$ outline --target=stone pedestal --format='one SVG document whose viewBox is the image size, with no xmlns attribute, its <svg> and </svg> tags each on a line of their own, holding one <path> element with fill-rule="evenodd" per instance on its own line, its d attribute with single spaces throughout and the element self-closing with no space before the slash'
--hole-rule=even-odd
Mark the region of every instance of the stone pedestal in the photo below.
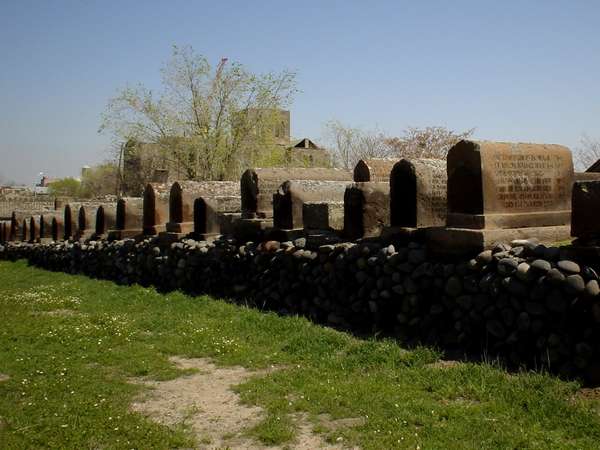
<svg viewBox="0 0 600 450">
<path fill-rule="evenodd" d="M 252 241 L 256 242 L 262 240 L 266 231 L 273 228 L 273 221 L 265 219 L 246 219 L 242 218 L 235 221 L 233 225 L 233 234 L 235 238 L 241 242 L 248 241 Z"/>
</svg>

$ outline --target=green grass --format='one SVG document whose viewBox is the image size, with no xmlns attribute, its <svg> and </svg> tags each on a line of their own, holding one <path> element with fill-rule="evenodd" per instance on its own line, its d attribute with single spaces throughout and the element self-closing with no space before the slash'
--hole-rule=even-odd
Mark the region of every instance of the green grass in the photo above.
<svg viewBox="0 0 600 450">
<path fill-rule="evenodd" d="M 241 365 L 248 368 L 280 367 L 267 375 L 251 379 L 236 388 L 244 402 L 261 406 L 268 412 L 264 420 L 246 433 L 266 444 L 292 444 L 297 431 L 295 418 L 302 413 L 328 441 L 360 446 L 366 449 L 409 448 L 598 448 L 600 425 L 597 401 L 577 395 L 578 385 L 543 374 L 530 373 L 510 374 L 492 364 L 465 363 L 445 368 L 430 365 L 441 356 L 434 349 L 420 348 L 408 351 L 392 341 L 361 340 L 343 333 L 314 325 L 302 318 L 285 318 L 203 297 L 192 298 L 179 293 L 160 294 L 149 288 L 117 286 L 111 283 L 27 267 L 24 263 L 0 262 L 0 373 L 10 377 L 0 383 L 0 448 L 173 448 L 199 445 L 185 426 L 170 430 L 128 410 L 132 400 L 144 387 L 127 382 L 133 376 L 164 380 L 184 375 L 168 361 L 169 356 L 212 357 L 219 365 Z M 355 426 L 334 429 L 318 419 L 324 413 L 332 419 L 361 418 Z M 72 310 L 73 314 L 42 314 L 54 310 Z"/>
</svg>

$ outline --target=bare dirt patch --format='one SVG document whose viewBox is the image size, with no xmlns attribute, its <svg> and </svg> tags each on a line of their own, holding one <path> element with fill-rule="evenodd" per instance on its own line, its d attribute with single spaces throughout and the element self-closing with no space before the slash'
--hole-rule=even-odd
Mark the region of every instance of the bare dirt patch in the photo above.
<svg viewBox="0 0 600 450">
<path fill-rule="evenodd" d="M 196 437 L 201 449 L 231 448 L 236 449 L 275 449 L 279 447 L 266 447 L 244 436 L 244 431 L 258 424 L 264 416 L 262 408 L 241 404 L 239 397 L 231 388 L 254 376 L 258 376 L 268 373 L 267 371 L 251 371 L 241 367 L 217 367 L 208 358 L 188 359 L 174 357 L 170 360 L 181 369 L 198 369 L 198 373 L 166 381 L 135 380 L 136 383 L 141 383 L 152 388 L 148 394 L 131 405 L 132 409 L 143 414 L 160 423 L 170 426 L 181 424 L 189 426 Z M 298 437 L 295 443 L 284 446 L 291 449 L 308 450 L 323 448 L 336 449 L 343 447 L 327 445 L 318 434 L 314 433 L 310 424 L 302 417 L 298 417 L 296 421 L 298 428 Z"/>
<path fill-rule="evenodd" d="M 43 311 L 32 313 L 35 315 L 40 315 L 54 317 L 64 317 L 79 316 L 83 316 L 84 314 L 80 312 L 68 309 L 57 309 L 55 310 L 47 311 Z"/>
<path fill-rule="evenodd" d="M 425 367 L 437 369 L 447 369 L 456 367 L 462 364 L 462 362 L 454 360 L 438 360 L 438 361 L 431 363 L 425 365 Z"/>
<path fill-rule="evenodd" d="M 0 373 L 0 382 L 3 382 L 8 380 L 11 378 L 8 375 Z"/>
</svg>

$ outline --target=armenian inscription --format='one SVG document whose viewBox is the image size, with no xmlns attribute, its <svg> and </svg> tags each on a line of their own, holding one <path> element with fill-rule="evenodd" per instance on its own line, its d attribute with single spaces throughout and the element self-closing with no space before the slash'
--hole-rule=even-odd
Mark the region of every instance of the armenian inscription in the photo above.
<svg viewBox="0 0 600 450">
<path fill-rule="evenodd" d="M 496 196 L 500 206 L 508 210 L 544 210 L 553 206 L 556 198 L 567 195 L 568 183 L 564 176 L 564 159 L 561 155 L 551 154 L 525 154 L 514 152 L 516 153 L 497 153 L 493 155 L 493 164 L 496 189 Z"/>
</svg>

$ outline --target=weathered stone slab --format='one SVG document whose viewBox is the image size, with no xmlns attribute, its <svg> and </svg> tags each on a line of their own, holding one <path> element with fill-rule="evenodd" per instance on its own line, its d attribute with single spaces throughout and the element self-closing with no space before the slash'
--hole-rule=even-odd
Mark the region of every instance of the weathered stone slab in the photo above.
<svg viewBox="0 0 600 450">
<path fill-rule="evenodd" d="M 211 198 L 218 197 L 231 199 L 236 197 L 240 198 L 240 184 L 235 182 L 225 181 L 204 181 L 200 182 L 190 181 L 177 181 L 171 186 L 169 200 L 169 221 L 166 225 L 167 232 L 186 234 L 190 233 L 194 231 L 194 212 L 195 202 L 198 198 L 202 198 L 206 202 Z M 237 210 L 226 209 L 224 212 L 240 212 L 240 200 L 229 202 L 229 205 L 236 205 Z M 228 203 L 221 201 L 216 201 L 213 206 Z"/>
<path fill-rule="evenodd" d="M 95 224 L 96 220 L 97 208 L 91 205 L 81 205 L 78 212 L 77 226 L 77 230 L 73 237 L 76 239 L 87 239 L 91 237 L 95 231 Z"/>
<path fill-rule="evenodd" d="M 242 216 L 239 220 L 235 220 L 233 224 L 233 234 L 235 238 L 241 242 L 250 241 L 256 242 L 262 240 L 268 230 L 272 229 L 273 225 L 272 219 L 252 219 L 244 218 L 242 212 Z"/>
<path fill-rule="evenodd" d="M 547 226 L 561 226 L 569 223 L 570 215 L 571 190 L 574 176 L 571 153 L 568 148 L 558 145 L 512 143 L 494 142 L 479 142 L 463 140 L 450 149 L 447 160 L 448 182 L 448 214 L 447 225 L 451 227 L 477 229 L 517 228 Z"/>
<path fill-rule="evenodd" d="M 402 159 L 393 166 L 390 178 L 390 221 L 392 227 L 425 228 L 445 225 L 447 212 L 446 203 L 447 177 L 446 162 L 442 160 L 426 159 Z"/>
<path fill-rule="evenodd" d="M 116 216 L 114 228 L 108 230 L 108 240 L 116 240 L 141 236 L 143 233 L 143 215 L 144 199 L 140 197 L 125 197 L 117 200 L 116 211 Z"/>
<path fill-rule="evenodd" d="M 32 216 L 29 220 L 29 237 L 28 241 L 32 243 L 38 242 L 40 238 L 40 216 Z"/>
<path fill-rule="evenodd" d="M 65 239 L 63 217 L 58 215 L 52 218 L 52 239 L 55 241 L 61 241 Z"/>
<path fill-rule="evenodd" d="M 579 238 L 583 241 L 600 238 L 600 181 L 581 181 L 574 183 L 572 197 L 571 236 Z"/>
<path fill-rule="evenodd" d="M 339 201 L 337 202 L 305 202 L 303 205 L 303 216 L 304 228 L 308 230 L 320 230 L 343 231 L 344 225 L 344 201 Z"/>
<path fill-rule="evenodd" d="M 30 236 L 29 231 L 30 222 L 30 218 L 24 218 L 21 223 L 20 232 L 20 239 L 23 243 L 29 241 Z"/>
<path fill-rule="evenodd" d="M 169 210 L 170 185 L 163 183 L 148 183 L 144 189 L 143 198 L 143 234 L 147 236 L 157 235 L 159 233 L 166 230 L 166 223 L 168 222 Z"/>
<path fill-rule="evenodd" d="M 258 168 L 246 170 L 242 175 L 240 182 L 241 190 L 242 218 L 273 218 L 272 204 L 273 200 L 273 195 L 282 183 L 288 180 L 310 180 L 333 181 L 352 181 L 352 174 L 348 171 L 340 169 L 316 168 Z"/>
<path fill-rule="evenodd" d="M 0 222 L 0 242 L 5 243 L 9 241 L 10 239 L 10 222 L 11 221 L 8 220 Z"/>
<path fill-rule="evenodd" d="M 51 212 L 47 213 L 40 214 L 40 240 L 42 241 L 46 240 L 47 241 L 52 240 L 53 236 L 52 235 L 52 220 L 53 218 L 61 215 L 60 212 Z"/>
<path fill-rule="evenodd" d="M 308 201 L 343 202 L 346 189 L 349 183 L 345 181 L 299 180 L 287 180 L 281 184 L 276 193 L 273 194 L 273 221 L 274 227 L 284 230 L 301 229 L 304 227 L 303 218 L 303 204 Z"/>
<path fill-rule="evenodd" d="M 222 195 L 223 196 L 205 197 L 200 197 L 195 199 L 193 209 L 194 220 L 193 221 L 193 232 L 196 237 L 207 237 L 212 235 L 225 234 L 229 234 L 233 232 L 233 220 L 242 216 L 239 212 L 241 207 L 241 200 L 240 196 L 234 195 L 230 196 Z"/>
<path fill-rule="evenodd" d="M 391 158 L 374 158 L 370 159 L 361 159 L 355 166 L 353 174 L 353 178 L 355 182 L 384 182 L 389 180 L 390 178 L 391 171 L 398 160 L 397 158 L 389 159 Z"/>
<path fill-rule="evenodd" d="M 368 237 L 376 237 L 380 235 L 384 227 L 389 226 L 389 183 L 383 182 L 368 182 L 364 183 L 354 183 L 346 188 L 344 199 L 344 235 L 349 239 L 356 239 Z"/>
<path fill-rule="evenodd" d="M 116 203 L 114 204 L 107 204 L 98 206 L 95 217 L 94 232 L 93 237 L 97 239 L 103 239 L 107 238 L 109 230 L 114 229 L 116 225 L 116 211 L 117 207 Z"/>
</svg>

